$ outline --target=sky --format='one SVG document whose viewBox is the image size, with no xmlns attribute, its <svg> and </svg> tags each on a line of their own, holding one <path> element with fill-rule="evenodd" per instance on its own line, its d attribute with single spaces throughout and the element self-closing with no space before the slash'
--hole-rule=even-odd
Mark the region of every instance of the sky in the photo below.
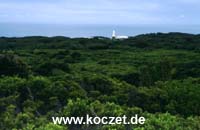
<svg viewBox="0 0 200 130">
<path fill-rule="evenodd" d="M 36 23 L 49 24 L 53 23 L 64 24 L 181 24 L 185 25 L 200 24 L 200 0 L 0 0 L 0 23 Z"/>
</svg>

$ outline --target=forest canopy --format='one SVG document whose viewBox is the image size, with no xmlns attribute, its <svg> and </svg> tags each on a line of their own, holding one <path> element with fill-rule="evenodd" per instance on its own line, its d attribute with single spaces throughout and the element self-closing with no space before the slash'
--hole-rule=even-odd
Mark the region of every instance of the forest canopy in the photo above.
<svg viewBox="0 0 200 130">
<path fill-rule="evenodd" d="M 84 38 L 50 37 L 35 36 L 31 37 L 14 38 L 0 37 L 0 129 L 5 130 L 103 130 L 173 130 L 200 130 L 200 41 L 200 35 L 187 34 L 181 33 L 153 33 L 136 36 L 123 40 L 114 40 L 104 37 Z M 53 116 L 84 116 L 87 114 L 102 116 L 118 116 L 125 115 L 130 116 L 137 114 L 144 116 L 147 120 L 144 125 L 93 125 L 89 126 L 83 125 L 53 125 L 51 118 Z"/>
</svg>

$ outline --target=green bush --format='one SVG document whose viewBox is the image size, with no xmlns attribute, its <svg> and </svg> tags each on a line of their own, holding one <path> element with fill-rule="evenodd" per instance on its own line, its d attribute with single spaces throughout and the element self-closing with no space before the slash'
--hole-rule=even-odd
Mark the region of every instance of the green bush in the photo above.
<svg viewBox="0 0 200 130">
<path fill-rule="evenodd" d="M 0 54 L 0 75 L 9 76 L 17 75 L 23 77 L 24 77 L 28 76 L 29 72 L 29 68 L 27 64 L 21 59 L 17 56 L 13 54 Z"/>
</svg>

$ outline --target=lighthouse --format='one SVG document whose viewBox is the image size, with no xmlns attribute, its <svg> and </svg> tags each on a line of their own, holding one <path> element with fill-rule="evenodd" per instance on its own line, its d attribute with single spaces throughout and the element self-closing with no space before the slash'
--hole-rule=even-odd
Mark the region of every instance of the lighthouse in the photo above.
<svg viewBox="0 0 200 130">
<path fill-rule="evenodd" d="M 115 39 L 116 38 L 116 34 L 115 30 L 113 30 L 112 37 L 112 39 Z"/>
<path fill-rule="evenodd" d="M 115 30 L 113 30 L 112 37 L 112 39 L 120 39 L 118 40 L 128 39 L 128 36 L 117 36 Z"/>
</svg>

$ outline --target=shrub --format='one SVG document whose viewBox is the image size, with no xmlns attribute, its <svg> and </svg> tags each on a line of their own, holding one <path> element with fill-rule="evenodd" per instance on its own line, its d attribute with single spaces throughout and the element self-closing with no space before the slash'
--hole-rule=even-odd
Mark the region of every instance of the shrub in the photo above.
<svg viewBox="0 0 200 130">
<path fill-rule="evenodd" d="M 29 73 L 29 68 L 27 64 L 21 59 L 16 55 L 10 54 L 1 54 L 0 57 L 0 75 L 10 76 L 17 75 L 23 77 L 27 76 Z"/>
</svg>

